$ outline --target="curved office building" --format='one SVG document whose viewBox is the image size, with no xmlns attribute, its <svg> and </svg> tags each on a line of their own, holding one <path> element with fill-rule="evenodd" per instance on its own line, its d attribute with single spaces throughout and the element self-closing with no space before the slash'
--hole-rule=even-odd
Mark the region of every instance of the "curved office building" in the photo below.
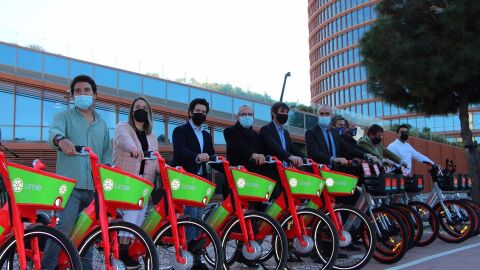
<svg viewBox="0 0 480 270">
<path fill-rule="evenodd" d="M 458 141 L 460 134 L 460 123 L 457 115 L 427 117 L 407 112 L 373 97 L 367 90 L 366 71 L 361 65 L 361 56 L 359 52 L 358 41 L 376 19 L 375 5 L 379 0 L 308 0 L 308 7 L 309 20 L 310 72 L 311 82 L 310 86 L 311 102 L 331 105 L 349 112 L 380 118 L 387 120 L 392 124 L 407 123 L 421 130 L 428 128 L 433 132 L 441 134 L 451 141 Z M 480 106 L 471 106 L 471 127 L 479 143 L 480 141 Z"/>
</svg>

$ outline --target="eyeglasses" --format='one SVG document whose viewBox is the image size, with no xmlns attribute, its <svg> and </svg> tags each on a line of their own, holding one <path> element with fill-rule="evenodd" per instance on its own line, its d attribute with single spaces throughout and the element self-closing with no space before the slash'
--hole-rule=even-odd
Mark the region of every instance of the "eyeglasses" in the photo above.
<svg viewBox="0 0 480 270">
<path fill-rule="evenodd" d="M 252 116 L 253 118 L 254 114 L 252 113 L 240 113 L 239 116 Z"/>
</svg>

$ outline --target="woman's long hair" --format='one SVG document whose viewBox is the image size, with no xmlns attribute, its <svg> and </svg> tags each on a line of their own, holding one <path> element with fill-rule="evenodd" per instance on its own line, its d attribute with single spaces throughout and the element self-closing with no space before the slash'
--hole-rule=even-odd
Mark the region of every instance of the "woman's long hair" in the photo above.
<svg viewBox="0 0 480 270">
<path fill-rule="evenodd" d="M 142 97 L 136 97 L 131 104 L 129 111 L 128 120 L 128 122 L 135 130 L 136 128 L 133 115 L 135 103 L 139 100 L 142 100 L 147 104 L 148 108 L 147 113 L 148 111 L 148 117 L 146 122 L 144 122 L 144 130 L 148 136 L 152 132 L 153 124 L 152 118 L 153 118 L 152 114 L 152 110 L 150 105 L 146 98 Z"/>
</svg>

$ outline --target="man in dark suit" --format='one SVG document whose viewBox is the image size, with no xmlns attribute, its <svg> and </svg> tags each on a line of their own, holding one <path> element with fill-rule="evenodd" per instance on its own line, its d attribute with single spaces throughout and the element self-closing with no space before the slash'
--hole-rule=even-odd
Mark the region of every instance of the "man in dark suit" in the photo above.
<svg viewBox="0 0 480 270">
<path fill-rule="evenodd" d="M 348 165 L 348 161 L 344 156 L 348 156 L 353 158 L 364 159 L 369 158 L 369 154 L 356 148 L 351 147 L 339 136 L 338 131 L 342 131 L 342 124 L 345 125 L 345 119 L 338 115 L 332 117 L 332 108 L 328 106 L 320 106 L 318 110 L 318 115 L 319 119 L 317 124 L 312 128 L 306 131 L 305 138 L 308 156 L 318 163 L 326 164 L 330 167 L 339 167 Z"/>
<path fill-rule="evenodd" d="M 187 172 L 198 175 L 203 177 L 207 177 L 206 164 L 209 160 L 210 155 L 215 154 L 211 135 L 203 129 L 202 125 L 205 121 L 209 110 L 209 103 L 204 99 L 197 98 L 191 101 L 188 110 L 189 119 L 186 124 L 179 126 L 174 129 L 172 138 L 173 144 L 174 156 L 172 162 L 172 166 L 182 166 Z M 203 208 L 191 207 L 186 206 L 184 211 L 186 215 L 197 218 L 202 218 Z M 195 239 L 198 233 L 194 228 L 187 228 L 187 240 Z M 197 265 L 202 261 L 196 260 Z"/>
<path fill-rule="evenodd" d="M 292 164 L 295 166 L 299 166 L 303 164 L 303 159 L 305 156 L 293 143 L 288 132 L 284 127 L 288 120 L 289 106 L 281 101 L 276 103 L 271 106 L 271 112 L 272 122 L 262 127 L 260 131 L 260 137 L 263 150 L 263 154 L 277 157 L 280 160 L 284 162 L 284 165 Z M 278 173 L 273 166 L 263 166 L 262 170 L 262 174 L 278 181 L 279 179 Z M 280 194 L 280 184 L 277 184 L 272 194 L 271 198 L 274 199 Z"/>
<path fill-rule="evenodd" d="M 237 117 L 237 121 L 234 126 L 229 127 L 224 130 L 224 135 L 226 143 L 227 155 L 227 159 L 232 166 L 245 166 L 250 171 L 258 171 L 258 166 L 265 164 L 265 157 L 261 152 L 260 139 L 259 134 L 253 130 L 254 115 L 253 110 L 250 106 L 244 105 L 239 107 Z"/>
</svg>

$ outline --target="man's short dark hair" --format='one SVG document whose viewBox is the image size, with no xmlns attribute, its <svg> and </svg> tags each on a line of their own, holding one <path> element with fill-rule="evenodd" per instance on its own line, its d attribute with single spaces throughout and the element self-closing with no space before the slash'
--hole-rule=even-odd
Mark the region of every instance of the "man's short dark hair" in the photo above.
<svg viewBox="0 0 480 270">
<path fill-rule="evenodd" d="M 331 121 L 331 125 L 334 126 L 335 126 L 337 121 L 344 120 L 346 121 L 344 117 L 341 115 L 334 115 L 333 117 L 332 115 Z"/>
<path fill-rule="evenodd" d="M 97 94 L 97 87 L 95 81 L 90 77 L 86 75 L 77 75 L 72 81 L 70 85 L 70 89 L 71 95 L 74 95 L 74 88 L 76 83 L 81 82 L 86 82 L 90 84 L 92 88 L 93 93 L 96 94 Z"/>
<path fill-rule="evenodd" d="M 290 110 L 287 104 L 283 102 L 276 102 L 278 103 L 274 103 L 271 108 L 271 115 L 273 120 L 273 114 L 277 114 L 278 110 L 281 109 L 286 109 L 288 111 Z"/>
<path fill-rule="evenodd" d="M 382 132 L 385 130 L 382 127 L 377 124 L 374 124 L 372 125 L 368 128 L 367 135 L 374 135 L 380 132 Z"/>
<path fill-rule="evenodd" d="M 398 134 L 401 128 L 406 128 L 408 131 L 410 128 L 411 127 L 407 124 L 402 124 L 398 126 L 397 129 L 397 134 Z"/>
<path fill-rule="evenodd" d="M 345 127 L 348 128 L 350 127 L 350 123 L 347 119 L 343 119 L 345 120 Z"/>
<path fill-rule="evenodd" d="M 209 104 L 207 100 L 203 98 L 196 98 L 192 100 L 189 105 L 188 112 L 193 112 L 195 108 L 198 104 L 206 106 L 206 112 L 208 115 L 209 109 Z"/>
</svg>

